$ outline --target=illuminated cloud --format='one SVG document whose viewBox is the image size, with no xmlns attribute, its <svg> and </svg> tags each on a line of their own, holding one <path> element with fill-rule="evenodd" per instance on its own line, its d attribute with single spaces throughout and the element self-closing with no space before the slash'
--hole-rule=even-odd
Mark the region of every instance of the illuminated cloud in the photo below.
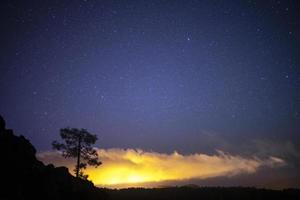
<svg viewBox="0 0 300 200">
<path fill-rule="evenodd" d="M 210 155 L 198 153 L 187 155 L 183 155 L 176 152 L 169 154 L 153 152 L 148 152 L 138 149 L 137 150 L 131 149 L 98 149 L 98 153 L 101 157 L 102 163 L 104 164 L 97 168 L 88 168 L 86 172 L 91 180 L 97 185 L 108 186 L 123 184 L 127 185 L 139 183 L 171 181 L 177 181 L 191 179 L 201 179 L 224 176 L 232 176 L 244 173 L 254 173 L 261 167 L 274 167 L 284 165 L 285 161 L 277 157 L 270 156 L 269 158 L 263 160 L 256 157 L 250 158 L 245 158 L 240 156 L 232 155 L 219 151 L 214 155 Z M 57 152 L 45 152 L 38 154 L 38 158 L 45 163 L 52 163 L 57 166 L 66 165 L 72 173 L 74 162 L 73 160 L 66 160 Z"/>
</svg>

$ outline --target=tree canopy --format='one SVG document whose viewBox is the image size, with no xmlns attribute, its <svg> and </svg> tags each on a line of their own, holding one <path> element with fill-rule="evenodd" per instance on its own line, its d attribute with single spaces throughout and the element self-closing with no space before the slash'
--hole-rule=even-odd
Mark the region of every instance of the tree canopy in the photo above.
<svg viewBox="0 0 300 200">
<path fill-rule="evenodd" d="M 88 165 L 97 167 L 102 164 L 98 159 L 98 155 L 96 150 L 92 146 L 97 140 L 97 136 L 90 133 L 85 129 L 69 128 L 60 129 L 60 136 L 64 142 L 62 143 L 53 140 L 52 144 L 53 148 L 62 152 L 62 155 L 66 158 L 73 157 L 77 159 L 77 163 L 76 163 L 74 171 L 77 177 L 87 179 L 88 175 L 84 175 L 83 171 Z"/>
</svg>

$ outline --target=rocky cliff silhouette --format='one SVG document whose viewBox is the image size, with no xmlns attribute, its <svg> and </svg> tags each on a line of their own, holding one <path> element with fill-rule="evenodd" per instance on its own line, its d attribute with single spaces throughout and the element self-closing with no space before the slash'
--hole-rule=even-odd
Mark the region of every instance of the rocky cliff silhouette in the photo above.
<svg viewBox="0 0 300 200">
<path fill-rule="evenodd" d="M 23 136 L 15 136 L 12 130 L 6 128 L 4 119 L 0 116 L 0 144 L 1 160 L 0 168 L 1 178 L 0 199 L 34 199 L 57 200 L 68 199 L 77 200 L 82 199 L 87 200 L 102 199 L 106 199 L 106 193 L 102 190 L 94 186 L 92 182 L 76 178 L 69 173 L 67 167 L 55 167 L 52 165 L 45 165 L 35 158 L 36 150 L 28 140 Z"/>
</svg>

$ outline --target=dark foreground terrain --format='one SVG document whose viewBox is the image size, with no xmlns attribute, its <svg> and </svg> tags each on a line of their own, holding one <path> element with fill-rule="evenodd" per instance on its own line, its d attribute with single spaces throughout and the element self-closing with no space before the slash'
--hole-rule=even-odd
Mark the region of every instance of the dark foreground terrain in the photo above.
<svg viewBox="0 0 300 200">
<path fill-rule="evenodd" d="M 278 199 L 287 200 L 300 200 L 300 190 L 290 189 L 280 191 L 249 188 L 211 188 L 183 187 L 175 187 L 155 189 L 124 189 L 120 190 L 100 189 L 94 186 L 92 182 L 76 178 L 71 175 L 65 167 L 55 167 L 52 165 L 45 165 L 41 162 L 37 160 L 35 155 L 36 151 L 30 142 L 22 136 L 15 136 L 12 130 L 5 128 L 5 122 L 0 115 L 0 145 L 1 159 L 0 170 L 1 174 L 0 181 L 0 200 L 10 200 L 14 199 L 23 200 L 35 199 L 52 200 L 99 200 L 103 199 L 120 200 L 172 200 L 176 199 L 189 200 L 197 199 L 210 200 L 241 200 L 250 200 L 269 199 L 274 200 Z"/>
<path fill-rule="evenodd" d="M 139 200 L 173 200 L 177 199 L 184 200 L 201 200 L 199 199 L 208 200 L 270 200 L 275 200 L 279 199 L 286 200 L 292 200 L 300 199 L 300 190 L 290 189 L 281 191 L 271 190 L 258 189 L 254 188 L 240 188 L 236 187 L 230 188 L 221 188 L 215 187 L 203 188 L 181 187 L 170 187 L 172 188 L 145 189 L 139 188 L 133 189 L 111 190 L 107 191 L 109 198 L 115 200 Z"/>
<path fill-rule="evenodd" d="M 18 136 L 14 135 L 13 131 L 5 128 L 5 122 L 0 115 L 0 145 L 1 159 L 0 170 L 1 174 L 0 181 L 0 200 L 16 199 L 25 200 L 32 200 L 36 199 L 47 200 L 93 200 L 106 199 L 106 192 L 94 186 L 92 182 L 76 178 L 69 173 L 67 167 L 55 167 L 52 165 L 45 165 L 36 159 L 36 150 L 28 140 L 22 136 Z"/>
</svg>

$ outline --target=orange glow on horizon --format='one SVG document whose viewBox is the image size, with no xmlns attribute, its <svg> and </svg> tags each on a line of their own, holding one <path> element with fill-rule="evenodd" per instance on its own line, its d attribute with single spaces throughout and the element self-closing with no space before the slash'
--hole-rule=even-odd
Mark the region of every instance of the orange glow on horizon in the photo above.
<svg viewBox="0 0 300 200">
<path fill-rule="evenodd" d="M 117 185 L 123 185 L 124 187 L 132 185 L 141 185 L 145 186 L 146 183 L 158 183 L 166 181 L 177 181 L 191 179 L 202 179 L 220 176 L 231 176 L 243 173 L 254 173 L 262 166 L 267 166 L 271 167 L 284 164 L 282 159 L 275 157 L 271 157 L 266 160 L 261 160 L 257 158 L 245 158 L 238 156 L 234 156 L 218 151 L 216 155 L 197 154 L 183 155 L 176 152 L 168 154 L 153 152 L 146 152 L 142 150 L 126 149 L 128 150 L 118 149 L 97 149 L 98 153 L 103 163 L 98 168 L 88 167 L 85 172 L 93 182 L 96 185 L 108 187 L 113 187 Z M 38 155 L 39 159 L 46 163 L 53 163 L 59 166 L 61 165 L 69 167 L 69 171 L 72 172 L 73 160 L 66 160 L 63 158 L 56 152 L 45 152 Z"/>
</svg>

